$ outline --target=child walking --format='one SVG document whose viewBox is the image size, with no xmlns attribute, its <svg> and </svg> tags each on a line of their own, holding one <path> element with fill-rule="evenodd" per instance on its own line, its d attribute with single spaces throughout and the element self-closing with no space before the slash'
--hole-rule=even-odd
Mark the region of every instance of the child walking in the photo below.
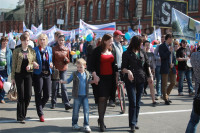
<svg viewBox="0 0 200 133">
<path fill-rule="evenodd" d="M 82 128 L 78 126 L 78 124 L 79 110 L 81 105 L 83 105 L 84 119 L 84 129 L 87 133 L 91 132 L 91 130 L 89 126 L 89 107 L 88 98 L 89 88 L 89 84 L 94 83 L 94 81 L 89 79 L 91 79 L 91 77 L 88 71 L 84 69 L 86 68 L 86 62 L 83 58 L 79 58 L 76 63 L 77 67 L 77 71 L 73 72 L 69 78 L 68 77 L 67 81 L 62 81 L 61 79 L 60 83 L 68 84 L 73 80 L 72 96 L 74 99 L 73 107 L 72 122 L 72 128 L 75 130 L 79 130 Z"/>
</svg>

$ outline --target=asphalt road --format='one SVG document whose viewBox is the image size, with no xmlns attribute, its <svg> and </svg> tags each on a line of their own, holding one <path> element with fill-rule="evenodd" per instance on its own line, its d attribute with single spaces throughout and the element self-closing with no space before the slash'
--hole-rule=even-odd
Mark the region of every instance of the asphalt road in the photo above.
<svg viewBox="0 0 200 133">
<path fill-rule="evenodd" d="M 152 103 L 151 98 L 149 94 L 149 89 L 147 89 L 148 95 L 143 97 L 141 105 L 138 126 L 141 128 L 135 132 L 140 133 L 184 133 L 188 123 L 190 116 L 192 105 L 193 97 L 189 97 L 187 93 L 187 86 L 188 85 L 184 84 L 184 96 L 177 96 L 177 88 L 174 88 L 170 97 L 172 101 L 172 105 L 164 105 L 164 102 L 161 100 L 157 100 L 161 103 L 157 107 L 153 107 L 151 103 Z M 67 133 L 78 132 L 73 130 L 72 129 L 72 119 L 71 121 L 72 114 L 72 110 L 65 111 L 61 98 L 59 98 L 55 109 L 50 109 L 51 105 L 50 101 L 45 105 L 44 112 L 45 122 L 39 122 L 36 110 L 34 96 L 34 92 L 30 104 L 28 108 L 26 124 L 16 123 L 16 102 L 9 101 L 6 97 L 6 104 L 0 104 L 0 133 L 54 133 Z M 105 122 L 107 127 L 106 132 L 119 133 L 124 133 L 129 132 L 128 121 L 128 101 L 126 97 L 127 106 L 125 114 L 120 114 L 120 106 L 112 107 L 108 107 L 106 111 Z M 90 89 L 89 101 L 90 105 L 90 126 L 93 132 L 99 132 L 99 128 L 97 124 L 98 114 L 97 106 L 95 105 L 92 93 L 92 89 Z M 83 111 L 81 107 L 79 117 L 79 126 L 83 126 Z M 76 68 L 70 63 L 68 77 Z M 69 96 L 71 96 L 72 83 L 68 85 Z M 197 128 L 197 133 L 200 132 L 200 125 Z M 69 102 L 73 105 L 73 99 Z M 83 129 L 79 132 L 84 132 Z"/>
</svg>

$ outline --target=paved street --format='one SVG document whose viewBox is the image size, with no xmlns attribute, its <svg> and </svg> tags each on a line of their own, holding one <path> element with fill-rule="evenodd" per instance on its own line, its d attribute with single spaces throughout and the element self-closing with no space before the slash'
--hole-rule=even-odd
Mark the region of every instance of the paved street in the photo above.
<svg viewBox="0 0 200 133">
<path fill-rule="evenodd" d="M 177 96 L 177 87 L 172 92 L 171 99 L 173 103 L 169 106 L 165 105 L 163 101 L 159 99 L 160 104 L 156 107 L 152 107 L 151 102 L 151 98 L 149 95 L 149 88 L 148 91 L 148 95 L 143 97 L 141 107 L 138 126 L 141 128 L 136 133 L 184 133 L 190 116 L 192 105 L 192 99 L 194 98 L 188 96 L 186 86 L 185 84 L 184 96 Z M 71 124 L 72 122 L 71 118 L 72 114 L 72 110 L 66 112 L 62 103 L 61 98 L 58 98 L 57 106 L 54 110 L 50 109 L 50 99 L 49 101 L 44 109 L 45 123 L 39 122 L 36 110 L 34 98 L 34 92 L 29 106 L 27 115 L 26 124 L 22 124 L 16 123 L 16 102 L 12 102 L 5 98 L 6 104 L 0 104 L 0 133 L 37 133 L 41 132 L 43 133 L 52 132 L 66 133 L 77 132 L 72 130 Z M 128 112 L 126 109 L 126 113 L 122 115 L 120 113 L 120 106 L 113 107 L 108 107 L 106 113 L 105 123 L 107 127 L 106 132 L 119 133 L 124 133 L 129 132 L 128 121 Z M 97 124 L 98 114 L 97 107 L 94 103 L 92 92 L 92 89 L 90 89 L 90 94 L 89 98 L 90 106 L 90 125 L 93 132 L 99 132 L 99 128 Z M 79 127 L 83 125 L 83 112 L 81 108 L 79 123 Z M 75 71 L 75 67 L 70 64 L 68 77 L 74 69 Z M 69 96 L 71 96 L 72 83 L 68 85 Z M 197 133 L 200 132 L 200 126 L 198 126 Z M 128 102 L 126 98 L 127 104 L 127 110 L 128 108 Z M 73 100 L 69 101 L 72 105 Z M 79 131 L 83 133 L 83 130 Z"/>
</svg>

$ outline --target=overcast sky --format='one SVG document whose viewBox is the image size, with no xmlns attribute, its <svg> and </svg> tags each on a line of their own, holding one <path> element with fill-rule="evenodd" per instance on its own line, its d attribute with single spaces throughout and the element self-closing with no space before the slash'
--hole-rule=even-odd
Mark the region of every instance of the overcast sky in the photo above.
<svg viewBox="0 0 200 133">
<path fill-rule="evenodd" d="M 0 0 L 0 10 L 1 8 L 8 9 L 14 9 L 16 6 L 18 1 L 19 3 L 19 0 Z"/>
</svg>

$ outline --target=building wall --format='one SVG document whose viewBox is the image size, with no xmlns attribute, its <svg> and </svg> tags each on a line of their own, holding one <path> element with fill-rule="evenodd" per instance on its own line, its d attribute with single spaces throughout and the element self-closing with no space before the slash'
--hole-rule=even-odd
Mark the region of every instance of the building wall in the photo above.
<svg viewBox="0 0 200 133">
<path fill-rule="evenodd" d="M 0 32 L 2 33 L 6 33 L 4 32 L 8 33 L 12 31 L 15 32 L 22 33 L 23 31 L 23 21 L 4 21 L 0 22 Z"/>
<path fill-rule="evenodd" d="M 55 25 L 58 27 L 57 23 L 57 19 L 61 19 L 65 20 L 66 14 L 67 0 L 44 0 L 44 17 L 43 22 L 44 26 L 43 27 L 44 29 L 48 29 Z M 59 28 L 64 29 L 65 27 L 65 25 L 61 25 L 61 27 Z"/>
<path fill-rule="evenodd" d="M 41 22 L 42 24 L 43 20 L 43 6 L 44 0 L 25 0 L 25 14 L 24 18 L 26 26 L 29 28 L 31 28 L 31 24 L 34 24 L 35 26 L 39 26 Z"/>
</svg>

